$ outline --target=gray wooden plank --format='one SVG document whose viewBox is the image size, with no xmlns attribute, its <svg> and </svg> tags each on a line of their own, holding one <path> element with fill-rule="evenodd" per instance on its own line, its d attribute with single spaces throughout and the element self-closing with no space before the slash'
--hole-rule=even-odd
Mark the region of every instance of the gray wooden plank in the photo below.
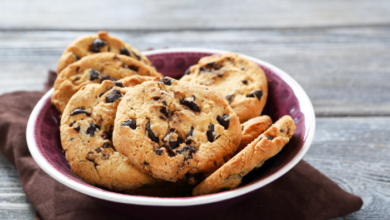
<svg viewBox="0 0 390 220">
<path fill-rule="evenodd" d="M 275 28 L 340 26 L 361 25 L 390 24 L 390 2 L 386 0 L 377 0 L 373 2 L 369 0 L 356 0 L 352 2 L 347 0 L 329 1 L 298 0 L 294 1 L 288 0 L 273 1 L 269 0 L 260 1 L 252 0 L 234 1 L 236 0 L 214 1 L 203 0 L 195 1 L 165 0 L 147 0 L 143 1 L 129 0 L 95 1 L 77 1 L 55 2 L 44 0 L 37 0 L 32 2 L 27 0 L 17 1 L 0 1 L 0 29 L 18 29 L 93 30 L 153 30 L 172 29 L 176 30 L 187 29 L 220 29 L 233 28 L 237 29 L 248 28 Z"/>
<path fill-rule="evenodd" d="M 366 118 L 352 117 L 350 118 L 317 118 L 317 128 L 313 143 L 304 159 L 338 184 L 346 191 L 362 197 L 364 202 L 363 208 L 359 211 L 345 217 L 349 219 L 386 219 L 390 214 L 390 136 L 388 135 L 390 132 L 390 117 L 374 117 Z M 19 214 L 32 216 L 34 210 L 28 205 L 29 203 L 23 195 L 19 192 L 10 192 L 0 192 L 0 201 L 8 201 L 4 205 L 0 205 L 0 219 L 8 216 L 4 210 L 11 210 L 13 215 Z M 15 169 L 10 169 L 11 166 L 0 153 L 0 173 L 9 173 L 8 176 L 13 176 L 17 175 Z M 16 205 L 11 204 L 12 199 L 17 201 Z M 15 209 L 20 209 L 20 211 L 15 211 Z"/>
<path fill-rule="evenodd" d="M 222 49 L 250 55 L 269 62 L 283 69 L 299 82 L 308 94 L 313 103 L 317 116 L 390 116 L 390 97 L 388 93 L 390 86 L 390 70 L 389 66 L 390 54 L 390 26 L 382 27 L 323 28 L 294 29 L 284 30 L 230 30 L 208 31 L 129 31 L 109 32 L 142 50 L 152 47 L 157 49 L 167 47 L 196 47 Z M 0 94 L 17 90 L 42 90 L 48 68 L 55 69 L 56 63 L 67 44 L 77 37 L 96 32 L 60 31 L 0 31 Z"/>
</svg>

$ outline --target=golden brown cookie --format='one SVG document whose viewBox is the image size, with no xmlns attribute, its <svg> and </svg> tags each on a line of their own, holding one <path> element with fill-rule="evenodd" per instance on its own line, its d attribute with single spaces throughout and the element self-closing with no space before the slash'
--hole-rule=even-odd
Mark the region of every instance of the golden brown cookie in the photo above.
<svg viewBox="0 0 390 220">
<path fill-rule="evenodd" d="M 266 115 L 262 116 L 259 116 L 251 119 L 245 122 L 241 125 L 242 131 L 242 137 L 240 145 L 236 152 L 238 153 L 256 138 L 265 131 L 272 125 L 272 121 L 270 117 Z"/>
<path fill-rule="evenodd" d="M 113 141 L 117 150 L 128 157 L 132 163 L 144 172 L 161 179 L 174 182 L 181 178 L 187 173 L 192 175 L 214 171 L 224 163 L 224 157 L 233 155 L 241 140 L 241 131 L 239 119 L 223 97 L 215 91 L 206 87 L 179 81 L 166 77 L 159 81 L 145 82 L 128 92 L 119 105 L 114 130 Z"/>
<path fill-rule="evenodd" d="M 54 90 L 52 98 L 52 102 L 61 113 L 64 110 L 66 105 L 72 96 L 80 89 L 84 86 L 91 83 L 100 83 L 106 80 L 118 80 L 132 75 L 153 76 L 161 76 L 161 74 L 155 71 L 155 69 L 135 59 L 128 56 L 114 54 L 112 53 L 100 53 L 88 56 L 70 65 L 59 74 L 54 84 Z"/>
<path fill-rule="evenodd" d="M 105 81 L 101 84 L 90 84 L 83 88 L 74 95 L 69 102 L 62 116 L 60 129 L 61 135 L 61 142 L 68 161 L 73 172 L 85 181 L 91 184 L 100 186 L 115 190 L 128 190 L 137 188 L 143 185 L 148 185 L 156 183 L 160 181 L 140 171 L 123 155 L 116 151 L 112 143 L 112 135 L 117 107 L 124 94 L 133 87 L 145 81 L 154 79 L 154 77 L 141 76 L 135 75 L 115 82 L 109 80 Z"/>
<path fill-rule="evenodd" d="M 136 49 L 116 38 L 108 35 L 106 31 L 100 31 L 97 36 L 93 35 L 80 37 L 71 42 L 66 48 L 61 57 L 58 63 L 57 69 L 57 73 L 59 73 L 69 65 L 73 63 L 86 56 L 102 52 L 107 52 L 124 55 L 134 58 L 148 65 L 151 64 L 147 57 L 144 56 Z"/>
<path fill-rule="evenodd" d="M 192 66 L 180 80 L 207 86 L 213 88 L 224 96 L 228 101 L 230 105 L 236 113 L 242 123 L 252 118 L 260 115 L 266 102 L 268 93 L 268 86 L 266 77 L 263 70 L 256 64 L 234 53 L 223 53 L 201 58 L 197 64 Z"/>
<path fill-rule="evenodd" d="M 267 130 L 231 159 L 211 175 L 194 188 L 193 193 L 194 196 L 209 194 L 237 187 L 241 182 L 242 178 L 253 169 L 262 165 L 264 161 L 274 156 L 288 143 L 296 128 L 293 119 L 289 116 L 285 116 L 280 119 Z"/>
</svg>

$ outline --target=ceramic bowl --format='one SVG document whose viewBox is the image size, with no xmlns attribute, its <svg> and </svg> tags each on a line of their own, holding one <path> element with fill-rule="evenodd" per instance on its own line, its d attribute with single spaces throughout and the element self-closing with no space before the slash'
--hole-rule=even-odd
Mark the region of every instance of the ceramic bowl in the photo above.
<svg viewBox="0 0 390 220">
<path fill-rule="evenodd" d="M 315 129 L 315 117 L 312 105 L 307 95 L 298 83 L 286 73 L 273 65 L 255 58 L 241 54 L 244 57 L 256 63 L 263 68 L 268 79 L 269 94 L 266 106 L 263 113 L 268 115 L 275 121 L 285 115 L 289 115 L 293 118 L 297 128 L 292 138 L 279 154 L 267 161 L 261 169 L 255 170 L 247 175 L 240 186 L 231 190 L 209 195 L 179 198 L 166 198 L 128 195 L 110 191 L 93 186 L 83 181 L 72 172 L 62 152 L 59 129 L 59 113 L 50 101 L 54 89 L 47 92 L 36 105 L 29 119 L 27 129 L 27 140 L 29 149 L 36 163 L 49 175 L 61 183 L 79 192 L 98 199 L 110 207 L 122 212 L 144 218 L 163 217 L 171 217 L 185 218 L 197 216 L 219 209 L 226 208 L 246 198 L 255 191 L 283 175 L 296 165 L 303 157 L 311 145 Z M 196 63 L 202 57 L 213 54 L 226 52 L 218 50 L 191 48 L 165 49 L 144 52 L 161 74 L 175 78 L 180 78 L 188 67 Z"/>
</svg>

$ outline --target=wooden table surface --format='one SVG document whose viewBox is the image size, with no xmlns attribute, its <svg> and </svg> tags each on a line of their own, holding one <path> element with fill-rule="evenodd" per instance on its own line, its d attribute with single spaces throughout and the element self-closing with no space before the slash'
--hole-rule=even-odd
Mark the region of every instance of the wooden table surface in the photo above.
<svg viewBox="0 0 390 220">
<path fill-rule="evenodd" d="M 74 38 L 101 30 L 108 30 L 110 34 L 122 39 L 141 50 L 152 48 L 198 47 L 220 49 L 242 53 L 270 62 L 289 73 L 305 90 L 313 103 L 317 119 L 317 128 L 313 144 L 304 159 L 340 185 L 344 189 L 363 198 L 364 204 L 361 210 L 345 217 L 349 219 L 389 219 L 390 212 L 390 0 L 339 0 L 335 1 L 303 0 L 258 1 L 254 0 L 226 1 L 211 1 L 201 0 L 189 2 L 176 0 L 134 1 L 115 0 L 107 1 L 67 1 L 61 4 L 46 0 L 26 1 L 6 1 L 0 1 L 0 94 L 18 90 L 41 90 L 46 79 L 47 70 L 56 68 L 56 64 L 63 50 Z M 0 153 L 0 219 L 33 219 L 34 210 L 23 191 L 15 168 Z"/>
</svg>

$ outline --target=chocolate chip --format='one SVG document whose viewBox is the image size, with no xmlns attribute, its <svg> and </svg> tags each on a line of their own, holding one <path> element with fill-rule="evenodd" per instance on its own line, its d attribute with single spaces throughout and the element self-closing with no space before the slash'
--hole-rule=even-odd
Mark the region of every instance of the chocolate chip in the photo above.
<svg viewBox="0 0 390 220">
<path fill-rule="evenodd" d="M 170 117 L 168 115 L 168 112 L 166 107 L 162 107 L 160 110 L 160 112 L 166 116 L 166 117 Z"/>
<path fill-rule="evenodd" d="M 227 96 L 225 98 L 229 101 L 227 102 L 231 102 L 234 96 L 233 94 L 229 95 L 225 95 Z"/>
<path fill-rule="evenodd" d="M 214 125 L 212 124 L 210 125 L 209 126 L 208 131 L 206 133 L 207 137 L 209 142 L 213 142 L 215 137 L 214 134 Z"/>
<path fill-rule="evenodd" d="M 282 129 L 280 129 L 280 132 L 283 133 L 285 131 Z"/>
<path fill-rule="evenodd" d="M 137 126 L 135 121 L 134 121 L 131 119 L 130 119 L 126 121 L 121 123 L 121 126 L 127 126 L 134 130 L 135 130 Z"/>
<path fill-rule="evenodd" d="M 124 47 L 120 49 L 120 54 L 128 56 L 131 56 L 129 50 L 128 52 L 127 48 Z"/>
<path fill-rule="evenodd" d="M 181 104 L 186 106 L 192 110 L 196 112 L 200 112 L 200 110 L 199 106 L 195 103 L 195 98 L 196 100 L 195 96 L 190 96 L 192 97 L 188 97 L 182 100 L 180 103 Z"/>
<path fill-rule="evenodd" d="M 141 60 L 141 57 L 132 50 L 133 55 L 134 55 L 137 60 Z"/>
<path fill-rule="evenodd" d="M 99 129 L 101 128 L 97 125 L 93 123 L 89 123 L 89 126 L 86 132 L 86 134 L 91 135 L 89 136 L 93 137 L 97 129 Z"/>
<path fill-rule="evenodd" d="M 176 156 L 176 153 L 169 149 L 167 149 L 167 153 L 169 157 L 173 157 Z"/>
<path fill-rule="evenodd" d="M 164 83 L 166 85 L 171 85 L 171 79 L 165 77 L 161 79 L 160 82 Z"/>
<path fill-rule="evenodd" d="M 149 165 L 149 163 L 145 161 L 142 163 L 145 165 Z"/>
<path fill-rule="evenodd" d="M 102 148 L 108 148 L 110 146 L 109 143 L 104 143 L 102 146 Z"/>
<path fill-rule="evenodd" d="M 136 72 L 138 72 L 139 68 L 139 67 L 132 65 L 127 67 L 129 68 L 128 69 L 132 70 Z"/>
<path fill-rule="evenodd" d="M 269 140 L 273 140 L 273 137 L 266 135 L 264 136 Z"/>
<path fill-rule="evenodd" d="M 159 116 L 160 119 L 165 120 L 167 119 L 162 116 Z"/>
<path fill-rule="evenodd" d="M 159 139 L 158 138 L 153 132 L 151 129 L 150 124 L 150 123 L 149 121 L 146 127 L 148 133 L 148 137 L 153 141 L 157 143 L 159 143 Z"/>
<path fill-rule="evenodd" d="M 101 76 L 100 72 L 94 69 L 92 69 L 89 71 L 90 77 L 90 81 L 93 81 L 100 78 L 100 74 Z"/>
<path fill-rule="evenodd" d="M 228 129 L 230 121 L 229 115 L 224 115 L 222 116 L 217 116 L 217 121 L 226 129 Z"/>
<path fill-rule="evenodd" d="M 169 146 L 170 149 L 175 149 L 180 146 L 180 145 L 183 141 L 183 140 L 178 134 L 174 132 L 169 132 L 163 139 L 163 140 L 166 146 Z"/>
<path fill-rule="evenodd" d="M 193 154 L 197 151 L 196 147 L 192 145 L 187 145 L 185 146 L 181 149 L 180 150 L 176 150 L 176 154 L 177 153 L 181 154 L 185 156 L 185 160 L 192 159 Z"/>
<path fill-rule="evenodd" d="M 161 97 L 153 97 L 154 101 L 158 101 L 160 98 Z"/>
<path fill-rule="evenodd" d="M 118 88 L 119 87 L 123 88 L 124 87 L 122 82 L 120 82 L 116 81 L 115 84 Z"/>
<path fill-rule="evenodd" d="M 197 181 L 201 180 L 204 174 L 202 173 L 186 173 L 185 176 L 188 180 L 189 179 L 194 178 L 195 181 Z"/>
<path fill-rule="evenodd" d="M 102 154 L 102 158 L 105 159 L 109 159 L 109 155 Z"/>
<path fill-rule="evenodd" d="M 205 68 L 204 67 L 200 67 L 199 70 L 201 72 L 205 71 Z"/>
<path fill-rule="evenodd" d="M 101 83 L 106 80 L 116 81 L 115 80 L 115 79 L 107 75 L 102 75 L 101 78 Z"/>
<path fill-rule="evenodd" d="M 191 66 L 185 71 L 184 75 L 189 75 L 190 74 L 190 70 L 192 66 Z"/>
<path fill-rule="evenodd" d="M 262 97 L 263 93 L 263 91 L 261 90 L 256 90 L 252 92 L 246 97 L 250 97 L 253 98 L 256 97 L 259 101 L 261 97 Z"/>
<path fill-rule="evenodd" d="M 78 127 L 74 127 L 74 130 L 78 132 L 80 131 L 80 126 L 76 126 Z"/>
<path fill-rule="evenodd" d="M 187 137 L 193 136 L 194 129 L 192 126 L 189 132 Z"/>
<path fill-rule="evenodd" d="M 85 115 L 90 116 L 90 112 L 89 114 L 85 109 L 79 108 L 80 109 L 76 109 L 72 111 L 70 115 L 72 116 L 80 114 L 87 114 Z"/>
<path fill-rule="evenodd" d="M 123 96 L 121 92 L 117 89 L 114 89 L 106 98 L 106 103 L 111 103 L 115 102 L 115 101 Z"/>
<path fill-rule="evenodd" d="M 102 150 L 100 148 L 97 148 L 95 149 L 98 153 Z"/>
<path fill-rule="evenodd" d="M 155 149 L 157 150 L 153 150 L 155 154 L 156 153 L 158 155 L 162 155 L 163 151 L 162 149 Z"/>
<path fill-rule="evenodd" d="M 103 95 L 104 95 L 105 92 L 101 92 L 103 93 L 99 94 L 99 98 L 100 97 Z"/>
<path fill-rule="evenodd" d="M 74 56 L 77 61 L 81 59 L 78 57 L 78 56 L 74 54 Z"/>
<path fill-rule="evenodd" d="M 163 105 L 167 106 L 167 104 L 165 100 L 163 100 L 162 103 Z"/>
<path fill-rule="evenodd" d="M 186 145 L 189 145 L 194 141 L 192 140 L 193 136 L 192 138 L 194 130 L 192 126 L 186 138 Z"/>
<path fill-rule="evenodd" d="M 244 80 L 241 82 L 245 85 L 247 85 L 248 81 L 246 80 Z"/>
<path fill-rule="evenodd" d="M 101 47 L 102 49 L 105 45 L 106 47 L 106 42 L 104 40 L 97 38 L 99 39 L 95 39 L 92 44 L 90 48 L 90 51 L 98 53 L 99 51 L 100 53 Z"/>
</svg>

